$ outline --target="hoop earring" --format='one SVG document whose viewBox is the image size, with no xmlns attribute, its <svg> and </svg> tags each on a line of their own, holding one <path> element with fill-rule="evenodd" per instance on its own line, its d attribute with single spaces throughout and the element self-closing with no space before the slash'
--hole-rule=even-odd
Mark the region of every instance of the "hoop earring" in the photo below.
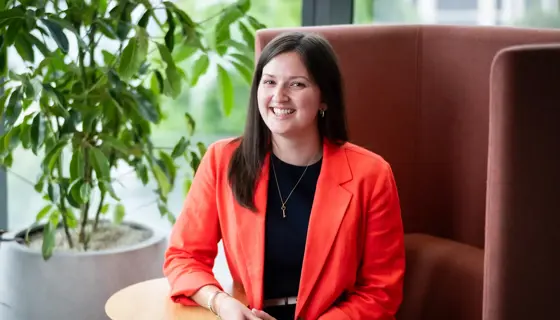
<svg viewBox="0 0 560 320">
<path fill-rule="evenodd" d="M 325 116 L 325 110 L 321 110 L 323 109 L 319 110 L 320 115 L 323 119 Z"/>
</svg>

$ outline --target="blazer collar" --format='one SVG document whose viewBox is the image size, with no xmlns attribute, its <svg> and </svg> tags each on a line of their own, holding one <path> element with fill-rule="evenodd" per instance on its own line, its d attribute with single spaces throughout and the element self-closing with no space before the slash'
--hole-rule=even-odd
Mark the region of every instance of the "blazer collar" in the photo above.
<svg viewBox="0 0 560 320">
<path fill-rule="evenodd" d="M 309 224 L 296 313 L 300 313 L 305 304 L 309 302 L 310 295 L 326 260 L 331 247 L 334 241 L 352 195 L 341 185 L 352 179 L 352 175 L 344 147 L 333 144 L 325 140 L 323 144 L 323 158 L 321 172 L 319 176 Z M 252 307 L 262 309 L 263 297 L 264 258 L 265 240 L 265 220 L 270 164 L 270 153 L 265 158 L 261 174 L 256 184 L 255 197 L 256 213 L 239 206 L 236 215 L 238 234 L 247 268 L 246 275 L 250 283 L 245 283 L 249 301 Z"/>
</svg>

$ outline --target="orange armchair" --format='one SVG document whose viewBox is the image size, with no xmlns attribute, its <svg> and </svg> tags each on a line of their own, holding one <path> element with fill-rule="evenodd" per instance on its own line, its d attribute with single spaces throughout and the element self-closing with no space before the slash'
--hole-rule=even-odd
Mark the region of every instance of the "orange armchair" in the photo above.
<svg viewBox="0 0 560 320">
<path fill-rule="evenodd" d="M 523 299 L 533 309 L 522 319 L 546 319 L 533 308 L 543 307 L 560 288 L 559 281 L 552 281 L 557 291 L 545 283 L 533 283 L 521 273 L 530 272 L 532 263 L 536 263 L 534 271 L 554 273 L 559 269 L 559 257 L 548 266 L 544 256 L 552 255 L 556 248 L 545 241 L 555 240 L 559 244 L 560 210 L 553 202 L 560 193 L 560 158 L 559 151 L 560 131 L 552 123 L 559 125 L 560 90 L 559 49 L 533 50 L 505 49 L 514 45 L 560 42 L 560 31 L 495 27 L 436 26 L 362 26 L 326 26 L 259 30 L 256 39 L 257 56 L 265 44 L 282 31 L 303 30 L 321 33 L 331 42 L 338 55 L 344 77 L 350 136 L 351 140 L 380 154 L 392 164 L 400 193 L 407 248 L 407 270 L 404 301 L 397 316 L 399 320 L 447 319 L 462 320 L 517 320 L 516 312 L 521 312 Z M 536 57 L 551 61 L 555 74 L 542 63 L 531 64 Z M 534 258 L 528 251 L 516 254 L 528 242 L 539 256 Z M 550 298 L 543 298 L 539 288 L 546 288 Z M 546 78 L 539 78 L 539 72 L 546 72 Z M 532 293 L 518 293 L 529 287 Z M 551 175 L 546 177 L 540 170 L 547 170 Z M 521 236 L 527 225 L 529 234 Z M 538 279 L 543 280 L 547 275 L 539 275 Z"/>
</svg>

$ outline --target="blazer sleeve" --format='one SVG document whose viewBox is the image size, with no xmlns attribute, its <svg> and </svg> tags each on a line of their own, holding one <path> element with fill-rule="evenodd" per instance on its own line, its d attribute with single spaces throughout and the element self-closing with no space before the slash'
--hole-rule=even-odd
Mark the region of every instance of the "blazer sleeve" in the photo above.
<svg viewBox="0 0 560 320">
<path fill-rule="evenodd" d="M 318 319 L 322 320 L 361 319 L 384 320 L 395 320 L 394 316 L 402 301 L 402 292 L 405 264 L 404 234 L 398 195 L 394 177 L 390 166 L 386 164 L 373 190 L 367 214 L 367 224 L 362 264 L 359 268 L 355 288 L 342 301 L 331 308 Z"/>
<path fill-rule="evenodd" d="M 218 249 L 217 245 L 221 238 L 216 201 L 216 189 L 217 151 L 214 143 L 208 149 L 203 157 L 195 175 L 183 206 L 182 211 L 172 229 L 168 247 L 166 251 L 163 269 L 164 274 L 167 278 L 171 288 L 170 297 L 175 302 L 190 306 L 196 304 L 190 297 L 201 288 L 207 285 L 214 285 L 221 289 L 223 289 L 213 275 L 213 268 Z"/>
</svg>

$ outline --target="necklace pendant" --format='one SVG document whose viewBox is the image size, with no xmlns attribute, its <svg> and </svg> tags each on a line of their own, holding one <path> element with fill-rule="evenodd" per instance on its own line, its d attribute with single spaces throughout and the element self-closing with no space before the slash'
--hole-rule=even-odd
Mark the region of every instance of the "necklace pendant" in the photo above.
<svg viewBox="0 0 560 320">
<path fill-rule="evenodd" d="M 286 214 L 285 209 L 286 211 L 286 206 L 284 205 L 283 204 L 281 208 L 282 210 L 283 218 L 286 218 Z"/>
</svg>

